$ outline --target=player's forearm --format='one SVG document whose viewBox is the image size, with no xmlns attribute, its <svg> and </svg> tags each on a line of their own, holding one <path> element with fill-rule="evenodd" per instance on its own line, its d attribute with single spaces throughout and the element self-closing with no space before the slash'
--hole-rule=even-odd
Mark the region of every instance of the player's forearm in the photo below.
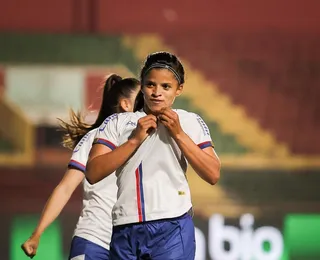
<svg viewBox="0 0 320 260">
<path fill-rule="evenodd" d="M 113 173 L 117 169 L 123 165 L 126 162 L 139 146 L 139 144 L 133 140 L 128 140 L 127 142 L 118 147 L 114 150 L 108 153 L 90 159 L 87 165 L 86 172 L 86 177 L 88 181 L 92 184 L 96 183 Z"/>
<path fill-rule="evenodd" d="M 49 198 L 44 208 L 39 222 L 37 227 L 34 232 L 33 235 L 34 236 L 40 237 L 45 230 L 59 215 L 66 204 L 70 198 L 73 192 L 73 191 L 67 189 L 63 186 L 62 185 L 58 185 L 53 192 Z"/>
<path fill-rule="evenodd" d="M 220 177 L 220 159 L 216 156 L 212 156 L 208 154 L 198 147 L 187 134 L 183 133 L 175 138 L 176 142 L 186 158 L 192 167 L 202 179 L 212 185 L 216 184 Z"/>
</svg>

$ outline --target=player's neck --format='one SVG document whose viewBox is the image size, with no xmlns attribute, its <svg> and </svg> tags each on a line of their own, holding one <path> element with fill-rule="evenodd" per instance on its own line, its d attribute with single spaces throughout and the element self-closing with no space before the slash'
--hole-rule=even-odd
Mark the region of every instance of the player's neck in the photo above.
<svg viewBox="0 0 320 260">
<path fill-rule="evenodd" d="M 143 110 L 147 115 L 150 114 L 154 114 L 155 116 L 155 113 L 150 110 L 148 106 L 147 108 L 146 104 L 143 109 Z"/>
<path fill-rule="evenodd" d="M 160 111 L 151 111 L 149 107 L 145 105 L 144 104 L 143 110 L 147 115 L 150 114 L 154 114 L 152 115 L 158 116 L 160 113 Z M 172 108 L 171 106 L 170 108 Z"/>
</svg>

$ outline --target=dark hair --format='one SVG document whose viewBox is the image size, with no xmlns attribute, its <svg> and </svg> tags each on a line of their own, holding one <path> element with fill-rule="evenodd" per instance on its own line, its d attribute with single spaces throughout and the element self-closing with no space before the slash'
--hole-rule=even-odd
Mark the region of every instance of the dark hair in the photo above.
<svg viewBox="0 0 320 260">
<path fill-rule="evenodd" d="M 142 92 L 140 90 L 136 97 L 134 107 L 134 111 L 136 111 L 141 110 L 144 106 L 144 96 Z"/>
<path fill-rule="evenodd" d="M 101 106 L 96 121 L 91 125 L 84 122 L 84 119 L 80 112 L 76 113 L 72 110 L 70 110 L 70 123 L 68 123 L 60 119 L 59 118 L 61 130 L 65 132 L 63 136 L 63 146 L 70 149 L 74 149 L 74 148 L 84 135 L 90 131 L 100 126 L 107 117 L 115 113 L 119 113 L 120 107 L 119 102 L 120 98 L 130 98 L 131 93 L 141 84 L 137 79 L 133 78 L 127 78 L 123 79 L 119 76 L 115 74 L 111 74 L 106 80 L 103 89 L 103 93 Z M 139 94 L 135 102 L 134 111 L 139 110 L 143 107 L 143 97 Z"/>
<path fill-rule="evenodd" d="M 148 73 L 151 69 L 156 68 L 165 68 L 171 71 L 175 76 L 179 84 L 183 84 L 185 81 L 185 72 L 183 66 L 177 56 L 168 52 L 157 52 L 148 55 L 144 63 L 143 67 L 141 71 L 140 78 L 143 85 L 143 79 Z"/>
</svg>

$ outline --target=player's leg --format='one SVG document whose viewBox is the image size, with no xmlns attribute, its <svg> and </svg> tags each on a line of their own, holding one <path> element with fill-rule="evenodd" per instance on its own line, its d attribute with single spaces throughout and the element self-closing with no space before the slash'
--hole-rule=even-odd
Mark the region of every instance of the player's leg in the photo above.
<svg viewBox="0 0 320 260">
<path fill-rule="evenodd" d="M 147 242 L 146 252 L 146 256 L 150 255 L 149 259 L 156 260 L 194 260 L 195 256 L 195 236 L 194 225 L 191 217 L 189 214 L 185 214 L 185 215 L 179 218 L 174 219 L 170 220 L 160 221 L 156 223 L 148 223 L 147 226 L 148 227 L 150 236 Z M 143 259 L 144 255 L 143 253 L 141 259 Z"/>
<path fill-rule="evenodd" d="M 110 260 L 137 260 L 138 244 L 136 241 L 139 239 L 139 227 L 135 225 L 123 225 L 121 226 L 117 226 L 113 227 L 112 238 L 111 237 L 110 250 Z"/>
<path fill-rule="evenodd" d="M 80 237 L 75 236 L 72 240 L 70 252 L 69 260 L 108 260 L 110 259 L 108 250 L 90 241 Z"/>
</svg>

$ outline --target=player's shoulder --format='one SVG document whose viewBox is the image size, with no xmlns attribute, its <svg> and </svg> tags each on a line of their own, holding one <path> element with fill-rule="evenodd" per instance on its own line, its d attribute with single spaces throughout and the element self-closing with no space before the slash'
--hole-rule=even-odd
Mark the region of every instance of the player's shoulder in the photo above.
<svg viewBox="0 0 320 260">
<path fill-rule="evenodd" d="M 197 130 L 197 127 L 201 128 L 205 134 L 210 134 L 209 128 L 208 127 L 205 122 L 200 115 L 195 113 L 180 109 L 178 109 L 174 110 L 178 113 L 180 122 L 184 126 L 186 130 L 195 131 L 196 128 Z"/>
<path fill-rule="evenodd" d="M 113 121 L 113 123 L 111 124 L 115 125 L 116 131 L 120 131 L 120 132 L 127 128 L 128 125 L 135 126 L 136 126 L 137 122 L 141 117 L 145 116 L 145 113 L 142 111 L 137 111 L 135 112 L 124 112 L 116 114 L 113 115 L 106 119 L 102 125 L 101 124 L 100 131 L 101 131 L 105 129 L 106 125 Z"/>
<path fill-rule="evenodd" d="M 74 153 L 77 152 L 82 149 L 87 149 L 89 146 L 89 150 L 91 148 L 95 135 L 97 131 L 97 128 L 91 130 L 83 136 L 81 140 L 80 140 L 76 146 L 73 151 Z"/>
<path fill-rule="evenodd" d="M 191 112 L 181 109 L 174 109 L 174 111 L 178 114 L 180 119 L 187 119 L 185 120 L 196 119 L 201 118 L 198 114 Z"/>
<path fill-rule="evenodd" d="M 115 113 L 111 115 L 104 119 L 103 123 L 101 124 L 99 128 L 99 132 L 105 131 L 105 130 L 107 126 L 110 127 L 114 127 L 116 128 L 119 122 L 119 119 L 121 119 L 120 115 L 122 114 Z"/>
<path fill-rule="evenodd" d="M 120 122 L 137 121 L 142 117 L 146 115 L 145 112 L 141 111 L 137 111 L 133 112 L 124 112 L 118 115 L 118 121 Z"/>
<path fill-rule="evenodd" d="M 110 122 L 118 120 L 119 116 L 119 114 L 115 113 L 111 115 L 104 119 L 103 124 L 104 126 L 104 124 L 108 124 Z"/>
<path fill-rule="evenodd" d="M 145 115 L 146 114 L 142 111 L 138 111 L 134 112 L 124 112 L 116 114 L 115 115 L 117 116 L 117 120 L 120 121 L 130 120 L 136 118 L 140 119 L 139 118 Z"/>
<path fill-rule="evenodd" d="M 93 139 L 97 131 L 97 128 L 91 130 L 83 136 L 79 143 L 91 143 L 91 142 Z"/>
</svg>

